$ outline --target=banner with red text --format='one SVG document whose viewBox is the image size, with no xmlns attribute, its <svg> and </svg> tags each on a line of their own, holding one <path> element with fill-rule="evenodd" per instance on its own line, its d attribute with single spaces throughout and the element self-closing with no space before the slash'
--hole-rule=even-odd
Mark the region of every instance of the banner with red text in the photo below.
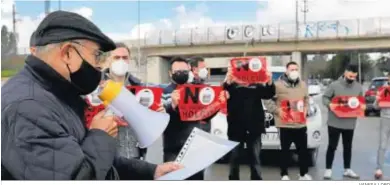
<svg viewBox="0 0 390 185">
<path fill-rule="evenodd" d="M 196 121 L 203 120 L 217 113 L 221 108 L 221 103 L 219 99 L 220 92 L 222 91 L 222 87 L 214 87 L 207 85 L 200 85 L 184 84 L 186 85 L 181 85 L 177 88 L 180 93 L 180 99 L 178 107 L 180 113 L 180 117 L 182 121 Z"/>
<path fill-rule="evenodd" d="M 266 57 L 239 57 L 231 59 L 231 60 L 232 75 L 235 77 L 235 81 L 240 84 L 265 83 L 269 81 L 269 78 L 267 74 L 267 64 Z"/>
<path fill-rule="evenodd" d="M 291 123 L 295 123 L 306 124 L 306 116 L 305 109 L 306 109 L 304 100 L 282 100 L 280 104 L 280 107 L 283 113 L 282 114 L 280 118 L 282 123 L 286 124 Z"/>
<path fill-rule="evenodd" d="M 365 115 L 365 98 L 362 96 L 337 96 L 332 99 L 331 103 L 333 104 L 333 108 L 331 105 L 331 111 L 334 112 L 337 117 L 344 118 L 351 118 L 364 117 Z"/>
<path fill-rule="evenodd" d="M 388 87 L 382 87 L 378 89 L 378 106 L 381 108 L 390 108 L 390 86 L 386 86 Z"/>
<path fill-rule="evenodd" d="M 161 100 L 163 92 L 163 89 L 158 87 L 154 87 L 136 86 L 126 86 L 126 88 L 132 92 L 135 96 L 138 102 L 142 105 L 149 108 L 150 109 L 155 111 L 158 110 L 161 104 Z"/>
</svg>

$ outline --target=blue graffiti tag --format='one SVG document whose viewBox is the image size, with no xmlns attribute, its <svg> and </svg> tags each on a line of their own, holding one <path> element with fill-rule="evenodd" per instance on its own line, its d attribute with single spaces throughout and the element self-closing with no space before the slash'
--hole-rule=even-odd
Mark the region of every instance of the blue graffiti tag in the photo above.
<svg viewBox="0 0 390 185">
<path fill-rule="evenodd" d="M 335 33 L 340 32 L 338 33 L 343 33 L 346 35 L 348 35 L 350 31 L 350 29 L 346 26 L 341 24 L 337 21 L 331 23 L 322 21 L 321 22 L 306 24 L 305 28 L 305 32 L 304 37 L 306 38 L 310 38 L 315 36 L 316 34 L 317 36 L 317 30 L 319 35 L 320 32 L 326 32 L 324 31 L 333 30 Z"/>
</svg>

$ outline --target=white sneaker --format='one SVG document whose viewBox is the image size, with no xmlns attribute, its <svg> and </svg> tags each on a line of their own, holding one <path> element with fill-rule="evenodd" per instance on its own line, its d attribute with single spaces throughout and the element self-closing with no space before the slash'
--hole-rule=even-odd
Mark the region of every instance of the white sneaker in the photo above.
<svg viewBox="0 0 390 185">
<path fill-rule="evenodd" d="M 328 180 L 332 178 L 332 170 L 330 169 L 326 169 L 324 175 L 324 179 L 327 179 Z"/>
<path fill-rule="evenodd" d="M 344 177 L 347 177 L 355 179 L 359 179 L 360 178 L 359 175 L 356 174 L 353 170 L 349 169 L 345 169 L 344 174 L 343 173 Z"/>
<path fill-rule="evenodd" d="M 282 176 L 281 180 L 290 180 L 289 176 L 285 175 L 283 176 Z"/>
<path fill-rule="evenodd" d="M 374 176 L 376 177 L 374 178 L 378 180 L 383 178 L 383 174 L 382 170 L 378 169 L 377 169 Z"/>
<path fill-rule="evenodd" d="M 310 175 L 306 174 L 304 176 L 300 176 L 299 179 L 300 180 L 312 180 L 312 177 Z"/>
</svg>

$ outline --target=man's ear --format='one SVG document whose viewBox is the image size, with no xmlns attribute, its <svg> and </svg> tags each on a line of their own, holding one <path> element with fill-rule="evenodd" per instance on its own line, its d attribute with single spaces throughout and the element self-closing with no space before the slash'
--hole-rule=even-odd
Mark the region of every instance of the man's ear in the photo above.
<svg viewBox="0 0 390 185">
<path fill-rule="evenodd" d="M 71 55 L 72 49 L 71 44 L 67 43 L 63 44 L 60 48 L 60 55 L 62 56 L 60 56 L 63 61 L 67 62 L 67 64 L 69 64 L 68 61 L 70 61 L 72 56 Z"/>
</svg>

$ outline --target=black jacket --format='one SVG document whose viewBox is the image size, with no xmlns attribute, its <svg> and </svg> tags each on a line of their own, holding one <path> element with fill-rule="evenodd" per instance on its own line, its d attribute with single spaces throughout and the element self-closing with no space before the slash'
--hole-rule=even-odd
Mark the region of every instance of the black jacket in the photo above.
<svg viewBox="0 0 390 185">
<path fill-rule="evenodd" d="M 251 85 L 247 87 L 244 87 L 234 83 L 230 85 L 224 83 L 224 88 L 229 92 L 230 96 L 227 102 L 227 109 L 228 113 L 227 117 L 228 125 L 228 136 L 230 140 L 237 141 L 243 141 L 247 136 L 247 132 L 252 137 L 257 137 L 266 132 L 264 123 L 265 119 L 265 115 L 262 102 L 262 99 L 272 99 L 275 95 L 275 85 L 263 85 L 261 84 Z"/>
<path fill-rule="evenodd" d="M 83 122 L 85 101 L 77 95 L 70 83 L 45 63 L 36 57 L 28 56 L 25 67 L 2 87 L 1 97 L 2 101 L 1 106 L 1 145 L 2 179 L 33 180 L 59 180 L 82 179 L 88 180 L 121 179 L 153 179 L 156 165 L 137 160 L 116 157 L 116 150 L 115 139 L 103 131 L 97 129 L 87 130 Z"/>
<path fill-rule="evenodd" d="M 178 107 L 175 109 L 172 108 L 170 95 L 176 88 L 176 84 L 173 83 L 164 89 L 163 98 L 164 106 L 167 112 L 170 116 L 170 120 L 166 129 L 163 134 L 163 149 L 164 153 L 177 154 L 181 151 L 180 150 L 185 143 L 188 137 L 192 131 L 195 127 L 207 132 L 210 132 L 211 128 L 210 120 L 216 115 L 213 115 L 208 118 L 204 120 L 198 121 L 193 121 L 187 122 L 181 121 Z"/>
</svg>

